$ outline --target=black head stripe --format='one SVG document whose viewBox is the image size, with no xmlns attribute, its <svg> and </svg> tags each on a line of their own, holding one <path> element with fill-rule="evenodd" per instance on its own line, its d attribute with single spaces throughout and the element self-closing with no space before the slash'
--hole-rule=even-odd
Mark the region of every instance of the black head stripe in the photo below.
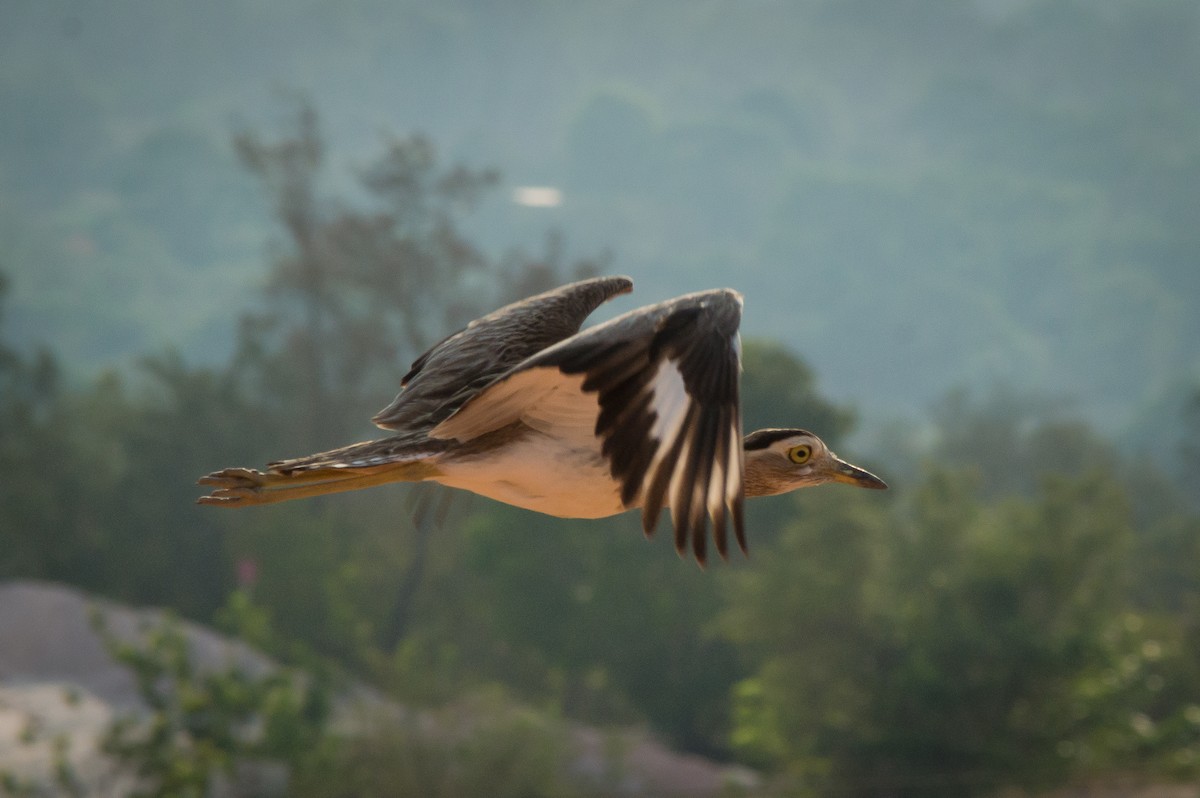
<svg viewBox="0 0 1200 798">
<path fill-rule="evenodd" d="M 763 429 L 753 432 L 744 439 L 744 447 L 745 451 L 762 450 L 781 440 L 799 435 L 812 435 L 803 429 Z"/>
</svg>

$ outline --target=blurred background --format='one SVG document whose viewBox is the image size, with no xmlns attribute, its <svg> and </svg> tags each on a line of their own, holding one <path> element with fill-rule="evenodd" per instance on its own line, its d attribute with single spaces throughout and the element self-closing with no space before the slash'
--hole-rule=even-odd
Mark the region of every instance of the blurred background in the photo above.
<svg viewBox="0 0 1200 798">
<path fill-rule="evenodd" d="M 386 794 L 397 762 L 469 763 L 490 794 L 642 794 L 630 779 L 563 777 L 574 754 L 555 747 L 561 728 L 632 729 L 744 775 L 719 789 L 765 795 L 996 795 L 1115 783 L 1195 784 L 1200 766 L 1200 6 L 1189 0 L 473 2 L 215 0 L 204 4 L 9 0 L 0 21 L 0 578 L 51 582 L 217 627 L 330 684 L 365 683 L 387 700 L 437 713 L 487 694 L 467 715 L 519 714 L 532 731 L 517 751 L 496 752 L 508 730 L 449 756 L 394 731 L 347 736 L 312 715 L 309 736 L 271 754 L 290 761 L 292 794 Z M 404 487 L 231 513 L 193 506 L 196 476 L 229 465 L 254 465 L 376 435 L 366 419 L 389 402 L 413 357 L 479 312 L 581 275 L 631 274 L 638 287 L 597 317 L 700 288 L 731 286 L 745 293 L 745 426 L 806 426 L 894 486 L 882 496 L 835 487 L 757 502 L 750 510 L 751 556 L 698 571 L 660 537 L 646 543 L 633 516 L 593 522 L 551 520 L 468 497 L 414 499 Z M 413 794 L 472 794 L 434 766 Z M 200 781 L 248 752 L 231 742 L 227 758 L 198 767 Z"/>
</svg>

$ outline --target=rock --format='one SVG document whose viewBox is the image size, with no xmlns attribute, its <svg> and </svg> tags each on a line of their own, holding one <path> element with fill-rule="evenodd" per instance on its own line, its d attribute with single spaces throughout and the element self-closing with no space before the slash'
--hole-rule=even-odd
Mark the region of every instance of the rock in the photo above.
<svg viewBox="0 0 1200 798">
<path fill-rule="evenodd" d="M 134 785 L 133 780 L 119 772 L 114 763 L 100 750 L 99 743 L 114 717 L 112 706 L 76 685 L 46 682 L 0 687 L 0 771 L 9 784 L 19 786 L 14 792 L 22 794 L 21 788 L 26 788 L 34 795 L 50 788 L 57 795 L 55 780 L 65 779 L 88 795 L 127 795 Z"/>
<path fill-rule="evenodd" d="M 101 738 L 115 717 L 144 710 L 131 674 L 108 654 L 90 619 L 95 611 L 103 614 L 108 631 L 123 641 L 137 641 L 142 630 L 161 625 L 165 615 L 161 610 L 131 608 L 89 596 L 75 588 L 41 582 L 19 581 L 0 583 L 0 795 L 5 793 L 5 773 L 18 788 L 35 786 L 54 794 L 55 773 L 61 763 L 89 796 L 126 796 L 136 784 L 99 750 Z M 697 798 L 740 793 L 758 786 L 758 774 L 671 751 L 644 731 L 626 729 L 606 732 L 574 724 L 570 731 L 576 754 L 570 770 L 581 780 L 622 796 L 687 796 Z M 275 667 L 271 660 L 243 643 L 225 638 L 199 624 L 177 621 L 189 643 L 193 662 L 199 670 L 222 670 L 234 665 L 253 676 L 264 676 Z M 335 729 L 351 734 L 372 728 L 371 720 L 403 718 L 408 712 L 367 685 L 351 685 L 335 703 Z M 281 795 L 286 791 L 287 771 L 276 762 L 241 763 L 231 778 L 219 777 L 210 793 L 214 796 Z"/>
<path fill-rule="evenodd" d="M 123 641 L 136 641 L 141 630 L 161 624 L 165 613 L 154 609 L 136 609 L 88 596 L 78 589 L 43 582 L 19 581 L 0 584 L 0 684 L 10 685 L 52 683 L 74 684 L 120 711 L 142 709 L 135 683 L 129 672 L 109 655 L 91 622 L 93 612 L 101 613 L 110 632 Z M 193 661 L 200 670 L 237 666 L 254 676 L 263 676 L 274 667 L 269 659 L 241 642 L 228 639 L 195 623 L 178 621 L 190 643 Z"/>
</svg>

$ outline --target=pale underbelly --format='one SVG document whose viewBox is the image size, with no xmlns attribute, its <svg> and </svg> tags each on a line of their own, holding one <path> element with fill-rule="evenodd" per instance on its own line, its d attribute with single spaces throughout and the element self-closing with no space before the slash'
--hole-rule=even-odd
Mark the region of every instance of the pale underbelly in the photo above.
<svg viewBox="0 0 1200 798">
<path fill-rule="evenodd" d="M 553 516 L 567 518 L 599 518 L 618 514 L 628 509 L 621 503 L 619 485 L 611 476 L 607 463 L 596 449 L 575 448 L 547 436 L 536 433 L 500 451 L 475 457 L 442 461 L 437 464 L 440 472 L 435 481 L 451 487 L 467 490 L 504 503 Z"/>
</svg>

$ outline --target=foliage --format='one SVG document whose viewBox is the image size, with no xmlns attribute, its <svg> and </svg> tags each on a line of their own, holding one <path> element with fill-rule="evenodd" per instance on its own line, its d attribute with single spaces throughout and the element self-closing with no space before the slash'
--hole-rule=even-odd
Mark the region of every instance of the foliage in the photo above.
<svg viewBox="0 0 1200 798">
<path fill-rule="evenodd" d="M 275 759 L 293 765 L 320 758 L 329 710 L 329 694 L 320 684 L 298 682 L 296 675 L 277 668 L 258 676 L 233 663 L 223 670 L 202 670 L 194 662 L 185 633 L 178 623 L 169 619 L 156 628 L 146 630 L 140 643 L 122 641 L 105 629 L 103 614 L 96 613 L 95 624 L 112 656 L 130 670 L 149 715 L 131 714 L 114 721 L 103 742 L 103 750 L 137 775 L 143 796 L 206 796 L 219 776 L 232 776 L 235 766 Z"/>
<path fill-rule="evenodd" d="M 821 793 L 832 788 L 858 795 L 955 795 L 987 793 L 1005 785 L 1039 786 L 1112 769 L 1156 767 L 1175 775 L 1191 774 L 1200 732 L 1185 713 L 1199 700 L 1182 616 L 1151 616 L 1133 608 L 1134 564 L 1145 556 L 1127 496 L 1111 470 L 1053 471 L 1030 493 L 990 487 L 990 476 L 1007 464 L 1038 461 L 1033 457 L 1061 428 L 1054 423 L 1029 427 L 1024 436 L 991 435 L 992 423 L 1005 427 L 1004 414 L 978 410 L 969 416 L 978 438 L 946 437 L 947 455 L 904 494 L 899 507 L 866 500 L 848 505 L 830 493 L 804 498 L 797 520 L 786 527 L 768 561 L 755 571 L 732 574 L 722 628 L 758 665 L 735 689 L 732 738 L 742 755 L 762 764 L 785 763 L 796 788 Z M 1198 526 L 1193 518 L 1183 537 L 1194 542 Z M 1196 597 L 1194 560 L 1186 596 Z"/>
<path fill-rule="evenodd" d="M 269 666 L 260 674 L 233 663 L 222 669 L 204 669 L 196 663 L 182 625 L 170 618 L 144 632 L 138 641 L 121 640 L 106 629 L 101 613 L 94 620 L 110 653 L 131 672 L 148 713 L 137 712 L 115 719 L 103 742 L 103 750 L 136 776 L 141 796 L 211 796 L 216 785 L 245 775 L 247 768 L 285 767 L 270 791 L 299 796 L 377 795 L 466 796 L 566 796 L 584 793 L 569 777 L 568 761 L 573 750 L 566 724 L 548 714 L 517 706 L 496 690 L 486 691 L 435 712 L 412 713 L 382 706 L 335 734 L 331 721 L 330 688 L 309 675 Z M 64 789 L 78 786 L 64 764 L 56 776 Z M 230 611 L 244 619 L 254 610 L 242 599 Z"/>
<path fill-rule="evenodd" d="M 1185 408 L 1185 428 L 1184 439 L 1180 446 L 1180 454 L 1184 463 L 1186 484 L 1193 484 L 1200 479 L 1200 389 L 1197 389 L 1190 397 Z"/>
<path fill-rule="evenodd" d="M 15 389 L 2 404 L 4 432 L 0 446 L 0 465 L 7 475 L 0 490 L 5 499 L 0 535 L 7 545 L 3 569 L 10 575 L 59 579 L 142 604 L 162 600 L 162 584 L 173 584 L 175 607 L 192 615 L 209 614 L 219 605 L 233 581 L 222 548 L 221 521 L 192 507 L 194 475 L 206 471 L 205 445 L 236 447 L 252 443 L 270 430 L 237 391 L 228 374 L 186 368 L 176 356 L 146 359 L 141 380 L 132 391 L 117 373 L 105 374 L 91 386 L 72 391 L 40 387 L 53 361 L 47 358 L 13 372 Z M 137 570 L 126 567 L 131 560 L 139 563 Z"/>
<path fill-rule="evenodd" d="M 483 256 L 457 230 L 457 219 L 498 177 L 491 171 L 474 172 L 462 166 L 439 171 L 433 146 L 421 136 L 390 141 L 383 156 L 362 171 L 361 180 L 373 203 L 362 209 L 328 208 L 318 193 L 323 151 L 315 110 L 308 106 L 300 108 L 292 130 L 273 142 L 247 131 L 235 138 L 236 148 L 246 166 L 269 190 L 286 237 L 286 249 L 276 259 L 266 291 L 276 310 L 272 315 L 250 317 L 243 326 L 242 351 L 255 359 L 247 363 L 247 377 L 261 379 L 260 391 L 303 399 L 298 421 L 306 445 L 337 441 L 353 433 L 346 420 L 364 417 L 383 386 L 394 389 L 394 374 L 381 386 L 381 365 L 394 369 L 403 358 L 412 359 L 447 328 L 462 325 L 477 308 L 461 293 L 470 276 L 486 268 Z"/>
<path fill-rule="evenodd" d="M 501 798 L 553 798 L 589 794 L 574 780 L 569 779 L 567 765 L 572 743 L 564 723 L 544 714 L 513 706 L 494 691 L 460 702 L 436 712 L 367 724 L 366 730 L 340 740 L 327 767 L 300 769 L 291 793 L 300 797 L 327 798 L 405 795 L 451 798 L 485 795 Z"/>
<path fill-rule="evenodd" d="M 38 798 L 52 789 L 55 794 L 72 798 L 83 798 L 87 793 L 86 786 L 70 759 L 71 740 L 69 734 L 61 733 L 50 738 L 51 753 L 50 764 L 51 772 L 40 779 L 38 774 L 18 774 L 6 768 L 0 768 L 0 796 L 7 798 Z M 29 745 L 38 741 L 42 731 L 33 723 L 20 731 L 17 742 L 22 746 Z M 65 699 L 70 702 L 73 696 L 69 692 Z"/>
<path fill-rule="evenodd" d="M 818 393 L 816 373 L 783 344 L 770 341 L 749 339 L 744 341 L 743 358 L 744 379 L 742 388 L 743 426 L 747 432 L 762 428 L 793 426 L 799 418 L 831 446 L 836 447 L 854 426 L 855 415 L 850 409 L 836 405 Z"/>
</svg>

